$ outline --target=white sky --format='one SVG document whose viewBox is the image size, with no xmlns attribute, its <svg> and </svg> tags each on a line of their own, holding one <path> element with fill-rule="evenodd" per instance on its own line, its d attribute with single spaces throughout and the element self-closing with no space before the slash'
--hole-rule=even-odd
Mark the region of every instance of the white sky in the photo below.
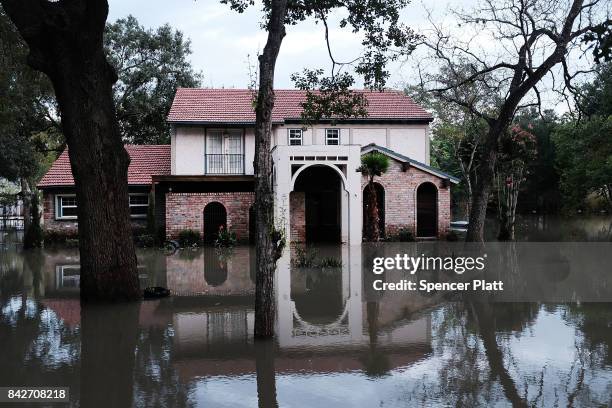
<svg viewBox="0 0 612 408">
<path fill-rule="evenodd" d="M 261 14 L 258 6 L 249 8 L 244 14 L 238 14 L 217 0 L 175 0 L 171 2 L 160 0 L 109 0 L 110 13 L 109 22 L 133 14 L 142 25 L 151 28 L 167 23 L 181 31 L 191 40 L 193 53 L 191 58 L 194 68 L 203 72 L 204 76 L 203 85 L 209 87 L 230 87 L 245 88 L 249 83 L 247 59 L 250 54 L 251 63 L 255 62 L 255 57 L 265 44 L 266 34 L 259 26 Z M 324 33 L 322 27 L 311 22 L 305 22 L 296 26 L 288 27 L 277 65 L 276 78 L 276 88 L 292 88 L 291 74 L 307 68 L 329 68 L 330 65 L 324 42 Z M 334 29 L 331 34 L 334 52 L 337 56 L 352 59 L 360 53 L 360 39 L 347 30 Z M 425 23 L 425 12 L 420 0 L 415 0 L 403 11 L 402 22 L 414 28 Z M 392 87 L 400 87 L 409 73 L 407 68 L 396 65 L 391 68 L 392 77 L 388 85 Z M 450 3 L 454 6 L 473 3 L 473 0 L 444 0 L 429 3 L 427 7 L 442 12 Z"/>
</svg>

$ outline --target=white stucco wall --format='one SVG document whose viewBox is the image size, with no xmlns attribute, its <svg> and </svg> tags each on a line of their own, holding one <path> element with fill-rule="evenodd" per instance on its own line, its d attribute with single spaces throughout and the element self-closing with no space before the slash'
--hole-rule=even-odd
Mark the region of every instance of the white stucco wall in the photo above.
<svg viewBox="0 0 612 408">
<path fill-rule="evenodd" d="M 317 125 L 303 129 L 303 146 L 325 146 L 325 129 L 330 128 L 340 129 L 340 145 L 355 145 L 364 146 L 371 143 L 388 148 L 413 159 L 428 164 L 430 163 L 428 125 L 422 124 L 415 125 L 352 124 L 335 126 L 329 125 Z M 204 175 L 205 133 L 205 127 L 183 127 L 177 126 L 171 137 L 172 147 L 172 174 L 181 175 Z M 253 164 L 255 147 L 254 128 L 245 128 L 244 133 L 245 174 L 250 175 L 254 173 Z M 273 128 L 272 146 L 288 146 L 288 129 L 295 128 L 301 128 L 300 125 L 284 125 Z"/>
<path fill-rule="evenodd" d="M 204 174 L 204 157 L 205 135 L 204 128 L 196 127 L 177 127 L 175 135 L 172 140 L 176 143 L 173 147 L 174 153 L 172 167 L 175 175 L 199 175 Z"/>
</svg>

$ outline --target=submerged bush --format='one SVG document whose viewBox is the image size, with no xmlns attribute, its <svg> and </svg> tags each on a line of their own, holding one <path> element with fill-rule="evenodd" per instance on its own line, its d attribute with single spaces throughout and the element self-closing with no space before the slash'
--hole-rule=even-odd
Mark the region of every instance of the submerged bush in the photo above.
<svg viewBox="0 0 612 408">
<path fill-rule="evenodd" d="M 400 228 L 396 233 L 388 235 L 386 239 L 387 241 L 392 242 L 410 242 L 415 241 L 415 238 L 413 233 L 411 229 L 407 228 Z"/>
<path fill-rule="evenodd" d="M 317 255 L 317 251 L 309 248 L 299 246 L 295 248 L 295 257 L 291 260 L 293 267 L 315 267 L 315 259 Z"/>
<path fill-rule="evenodd" d="M 324 257 L 317 265 L 318 267 L 325 268 L 340 268 L 344 265 L 343 264 L 341 260 L 333 257 Z"/>
<path fill-rule="evenodd" d="M 237 243 L 237 238 L 235 232 L 226 229 L 222 227 L 219 230 L 217 237 L 214 243 L 218 247 L 232 247 Z"/>
<path fill-rule="evenodd" d="M 76 241 L 78 244 L 78 234 L 76 231 L 64 230 L 60 230 L 50 229 L 43 232 L 44 245 L 67 244 L 69 240 L 72 242 Z"/>
<path fill-rule="evenodd" d="M 186 229 L 179 232 L 178 237 L 178 242 L 181 247 L 187 247 L 197 245 L 200 243 L 201 239 L 200 233 L 198 231 L 190 229 Z"/>
</svg>

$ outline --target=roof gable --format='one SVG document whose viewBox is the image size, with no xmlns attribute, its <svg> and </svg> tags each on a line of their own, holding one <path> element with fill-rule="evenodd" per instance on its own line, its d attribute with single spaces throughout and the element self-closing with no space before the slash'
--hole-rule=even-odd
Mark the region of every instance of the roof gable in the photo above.
<svg viewBox="0 0 612 408">
<path fill-rule="evenodd" d="M 387 148 L 372 143 L 362 147 L 361 150 L 362 155 L 375 151 L 382 153 L 402 163 L 408 164 L 423 171 L 441 178 L 450 180 L 452 183 L 456 184 L 460 183 L 460 179 L 426 164 L 415 160 Z"/>
<path fill-rule="evenodd" d="M 255 122 L 255 114 L 253 104 L 253 91 L 246 89 L 212 89 L 178 88 L 167 119 L 171 123 L 210 123 L 251 124 Z M 432 116 L 401 91 L 394 91 L 388 90 L 383 92 L 362 90 L 355 90 L 354 92 L 362 93 L 368 101 L 368 117 L 355 120 L 368 121 L 423 121 L 428 122 L 432 120 Z M 277 123 L 300 119 L 302 111 L 301 103 L 306 99 L 306 90 L 275 90 L 275 104 L 272 115 L 272 122 Z"/>
</svg>

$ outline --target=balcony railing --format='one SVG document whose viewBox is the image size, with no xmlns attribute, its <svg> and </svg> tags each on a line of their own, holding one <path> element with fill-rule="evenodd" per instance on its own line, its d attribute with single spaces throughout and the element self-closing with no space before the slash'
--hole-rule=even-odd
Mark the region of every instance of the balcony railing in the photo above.
<svg viewBox="0 0 612 408">
<path fill-rule="evenodd" d="M 205 164 L 206 174 L 244 174 L 244 154 L 205 154 Z"/>
</svg>

